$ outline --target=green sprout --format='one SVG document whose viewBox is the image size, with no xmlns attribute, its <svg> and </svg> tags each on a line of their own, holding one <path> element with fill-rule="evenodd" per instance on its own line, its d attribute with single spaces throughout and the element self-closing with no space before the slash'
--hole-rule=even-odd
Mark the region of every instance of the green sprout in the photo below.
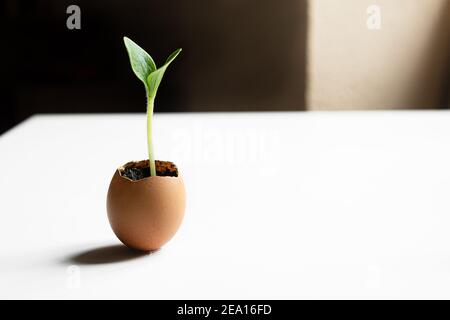
<svg viewBox="0 0 450 320">
<path fill-rule="evenodd" d="M 129 56 L 132 69 L 135 74 L 144 84 L 146 90 L 147 100 L 147 139 L 149 160 L 150 172 L 150 176 L 157 176 L 156 171 L 152 140 L 152 121 L 155 97 L 164 74 L 168 66 L 178 55 L 183 50 L 180 48 L 174 51 L 167 59 L 163 66 L 157 68 L 155 63 L 151 56 L 143 49 L 130 39 L 124 36 L 124 42 Z"/>
</svg>

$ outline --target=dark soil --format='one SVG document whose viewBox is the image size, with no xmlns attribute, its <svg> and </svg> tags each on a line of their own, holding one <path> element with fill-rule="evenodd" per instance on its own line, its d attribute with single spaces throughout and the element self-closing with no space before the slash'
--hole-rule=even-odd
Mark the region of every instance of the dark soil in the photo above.
<svg viewBox="0 0 450 320">
<path fill-rule="evenodd" d="M 125 165 L 123 169 L 120 170 L 120 174 L 125 177 L 131 180 L 136 181 L 149 177 L 150 177 L 150 169 L 148 165 L 148 161 L 142 161 L 138 162 L 132 162 Z M 175 165 L 171 162 L 155 160 L 156 166 L 157 176 L 167 176 L 178 177 L 178 171 Z"/>
<path fill-rule="evenodd" d="M 150 176 L 150 168 L 148 167 L 146 168 L 125 168 L 123 172 L 122 171 L 122 176 L 124 176 L 134 181 L 136 181 Z"/>
</svg>

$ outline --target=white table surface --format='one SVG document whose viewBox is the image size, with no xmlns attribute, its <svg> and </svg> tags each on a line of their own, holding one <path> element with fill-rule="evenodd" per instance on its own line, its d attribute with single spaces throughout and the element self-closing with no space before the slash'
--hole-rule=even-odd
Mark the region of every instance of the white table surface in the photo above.
<svg viewBox="0 0 450 320">
<path fill-rule="evenodd" d="M 211 299 L 222 298 L 287 299 L 320 298 L 450 298 L 450 112 L 395 112 L 188 114 L 155 114 L 154 127 L 155 150 L 157 158 L 176 162 L 185 180 L 188 201 L 185 220 L 176 236 L 161 250 L 150 255 L 136 255 L 121 245 L 109 227 L 105 208 L 106 194 L 110 179 L 116 167 L 128 161 L 146 158 L 145 115 L 114 115 L 34 116 L 0 137 L 0 298 L 86 298 Z"/>
</svg>

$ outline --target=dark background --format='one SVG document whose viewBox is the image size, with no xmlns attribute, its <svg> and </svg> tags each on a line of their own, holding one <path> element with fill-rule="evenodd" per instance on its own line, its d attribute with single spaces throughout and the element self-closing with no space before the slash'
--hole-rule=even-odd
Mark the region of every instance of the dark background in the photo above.
<svg viewBox="0 0 450 320">
<path fill-rule="evenodd" d="M 125 0 L 66 1 L 62 0 L 2 0 L 0 4 L 2 78 L 0 93 L 0 133 L 35 113 L 145 112 L 145 92 L 142 84 L 132 73 L 122 39 L 125 34 L 149 52 L 159 66 L 175 48 L 182 47 L 184 51 L 169 68 L 159 90 L 155 108 L 157 112 L 192 111 L 302 110 L 305 105 L 305 83 L 306 1 L 286 0 L 279 7 L 277 1 L 257 0 L 236 1 L 180 0 L 151 1 Z M 81 30 L 69 30 L 66 26 L 66 9 L 71 3 L 81 7 Z"/>
</svg>

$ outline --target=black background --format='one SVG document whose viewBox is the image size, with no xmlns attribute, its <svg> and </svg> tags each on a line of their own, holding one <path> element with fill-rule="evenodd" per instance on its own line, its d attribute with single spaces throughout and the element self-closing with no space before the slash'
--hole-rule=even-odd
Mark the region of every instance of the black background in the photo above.
<svg viewBox="0 0 450 320">
<path fill-rule="evenodd" d="M 306 38 L 306 1 L 286 0 L 279 6 L 277 1 L 257 0 L 235 1 L 167 0 L 163 1 L 121 0 L 70 1 L 60 0 L 2 0 L 0 4 L 0 18 L 2 37 L 1 55 L 2 69 L 0 96 L 0 133 L 35 113 L 145 112 L 145 92 L 142 85 L 132 72 L 121 37 L 127 35 L 150 53 L 159 66 L 175 48 L 182 47 L 183 52 L 168 69 L 159 91 L 155 107 L 156 112 L 201 111 L 300 110 L 305 106 L 304 94 L 305 58 L 296 52 L 304 50 Z M 81 30 L 70 30 L 66 27 L 67 7 L 73 3 L 81 8 Z M 296 91 L 279 96 L 288 81 L 295 81 Z M 301 66 L 295 68 L 290 61 Z M 298 76 L 292 80 L 294 71 Z"/>
</svg>

